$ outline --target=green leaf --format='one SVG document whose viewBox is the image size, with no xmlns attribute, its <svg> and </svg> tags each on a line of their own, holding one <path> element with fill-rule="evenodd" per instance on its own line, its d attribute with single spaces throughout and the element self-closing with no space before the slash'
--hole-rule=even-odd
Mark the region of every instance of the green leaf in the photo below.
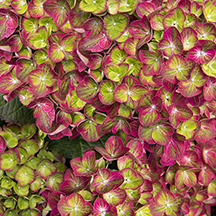
<svg viewBox="0 0 216 216">
<path fill-rule="evenodd" d="M 41 212 L 37 209 L 36 208 L 32 209 L 28 208 L 29 209 L 24 209 L 26 210 L 22 211 L 22 216 L 29 216 L 29 215 L 33 216 L 37 216 L 41 214 Z"/>
<path fill-rule="evenodd" d="M 131 73 L 135 76 L 138 76 L 141 68 L 142 66 L 141 62 L 136 59 L 132 57 L 129 57 L 123 62 L 129 64 L 129 68 L 128 71 L 126 75 L 130 75 Z"/>
<path fill-rule="evenodd" d="M 11 149 L 9 151 L 5 152 L 0 155 L 0 169 L 10 172 L 14 169 L 19 161 L 17 153 L 14 152 L 16 151 L 10 151 Z"/>
<path fill-rule="evenodd" d="M 37 19 L 35 18 L 24 18 L 22 21 L 22 26 L 25 31 L 31 35 L 35 33 L 37 29 Z"/>
<path fill-rule="evenodd" d="M 12 65 L 6 63 L 7 59 L 6 61 L 6 58 L 2 57 L 0 59 L 0 74 L 1 76 L 7 73 L 12 69 Z"/>
<path fill-rule="evenodd" d="M 116 39 L 122 35 L 126 29 L 127 27 L 128 21 L 128 17 L 122 14 L 118 14 L 114 15 L 108 15 L 104 17 L 104 24 L 105 32 L 110 39 L 112 40 Z"/>
<path fill-rule="evenodd" d="M 33 169 L 36 169 L 38 165 L 38 164 L 40 161 L 40 159 L 36 157 L 32 156 L 34 157 L 32 157 L 24 164 Z"/>
<path fill-rule="evenodd" d="M 51 175 L 55 174 L 57 171 L 57 167 L 48 159 L 44 159 L 42 160 L 41 160 L 37 167 L 36 171 L 36 175 L 40 176 L 44 179 L 46 179 Z"/>
<path fill-rule="evenodd" d="M 137 4 L 137 0 L 120 0 L 119 11 L 120 13 L 125 12 L 129 12 L 130 16 L 132 14 Z"/>
<path fill-rule="evenodd" d="M 127 55 L 127 53 L 123 50 L 119 49 L 117 45 L 116 47 L 113 48 L 110 54 L 110 58 L 112 62 L 111 64 L 115 65 L 119 64 L 123 62 Z"/>
<path fill-rule="evenodd" d="M 107 3 L 108 10 L 109 14 L 113 15 L 118 13 L 119 3 L 119 1 L 117 0 L 108 0 Z"/>
<path fill-rule="evenodd" d="M 29 193 L 29 185 L 21 186 L 20 186 L 18 182 L 15 186 L 14 184 L 14 187 L 13 187 L 16 194 L 20 196 L 27 196 Z"/>
<path fill-rule="evenodd" d="M 25 165 L 24 165 L 16 172 L 15 177 L 15 179 L 18 181 L 21 186 L 24 186 L 31 183 L 35 180 L 35 174 L 33 170 L 29 167 Z"/>
<path fill-rule="evenodd" d="M 21 129 L 21 133 L 25 138 L 30 139 L 33 135 L 34 137 L 34 133 L 35 134 L 37 129 L 35 125 L 33 124 L 26 124 L 24 125 L 23 125 Z"/>
<path fill-rule="evenodd" d="M 49 36 L 52 32 L 53 31 L 57 31 L 58 29 L 56 25 L 53 21 L 52 17 L 43 17 L 45 18 L 41 18 L 39 21 L 39 27 L 44 26 L 46 26 L 48 34 Z"/>
<path fill-rule="evenodd" d="M 29 205 L 29 201 L 27 197 L 22 196 L 18 198 L 18 205 L 19 209 L 24 210 L 22 209 L 27 209 Z"/>
<path fill-rule="evenodd" d="M 30 199 L 29 205 L 31 209 L 36 207 L 36 204 L 40 202 L 42 200 L 42 196 L 41 198 L 40 196 L 35 194 L 36 195 L 32 195 Z"/>
<path fill-rule="evenodd" d="M 27 152 L 24 148 L 18 147 L 17 149 L 19 150 L 20 158 L 21 159 L 20 164 L 22 164 L 26 162 L 28 158 L 28 156 Z"/>
<path fill-rule="evenodd" d="M 198 126 L 198 124 L 195 120 L 191 119 L 189 120 L 184 122 L 178 127 L 177 132 L 178 133 L 186 137 L 187 140 L 192 138 L 196 133 L 196 131 L 195 131 Z"/>
<path fill-rule="evenodd" d="M 183 25 L 185 20 L 185 16 L 183 10 L 179 7 L 176 8 L 172 10 L 164 17 L 163 22 L 164 27 L 167 28 L 172 26 L 176 27 L 179 31 L 182 31 Z"/>
<path fill-rule="evenodd" d="M 14 183 L 14 181 L 13 180 L 6 176 L 5 175 L 1 181 L 1 187 L 7 189 L 11 189 L 13 187 Z"/>
<path fill-rule="evenodd" d="M 4 206 L 7 208 L 14 209 L 16 205 L 16 199 L 14 197 L 11 197 L 7 198 L 4 202 Z"/>
<path fill-rule="evenodd" d="M 216 22 L 216 6 L 215 4 L 211 4 L 206 7 L 203 7 L 203 12 L 205 17 L 208 22 Z"/>
<path fill-rule="evenodd" d="M 204 73 L 208 76 L 213 77 L 215 77 L 216 75 L 215 68 L 216 70 L 216 58 L 213 58 L 212 60 L 208 62 L 201 65 L 202 68 Z"/>
<path fill-rule="evenodd" d="M 11 171 L 10 172 L 6 171 L 7 176 L 11 178 L 12 179 L 14 179 L 15 173 L 18 171 L 19 167 L 20 166 L 15 166 L 15 168 Z"/>
<path fill-rule="evenodd" d="M 43 26 L 41 27 L 37 30 L 37 33 L 33 35 L 28 39 L 29 45 L 31 48 L 35 49 L 39 49 L 45 47 L 47 44 L 47 38 L 48 36 L 46 27 Z"/>
<path fill-rule="evenodd" d="M 2 94 L 1 96 L 0 94 L 0 119 L 11 123 L 18 123 L 22 124 L 34 122 L 35 121 L 33 117 L 33 110 L 30 109 L 25 106 L 20 102 L 18 97 L 13 98 L 13 99 L 8 102 L 5 101 Z"/>
<path fill-rule="evenodd" d="M 155 142 L 161 145 L 167 145 L 169 142 L 171 138 L 171 136 L 173 133 L 174 132 L 172 126 L 166 123 L 162 124 L 157 125 L 155 129 L 152 134 L 152 137 Z"/>
<path fill-rule="evenodd" d="M 100 85 L 100 89 L 99 98 L 102 103 L 108 105 L 113 104 L 115 101 L 113 97 L 113 91 L 115 90 L 115 86 L 113 82 L 109 80 L 105 80 L 103 81 L 102 81 Z"/>
<path fill-rule="evenodd" d="M 43 188 L 44 184 L 45 186 L 45 183 L 42 178 L 43 177 L 37 176 L 35 181 L 34 182 L 30 184 L 30 189 L 35 192 L 36 192 L 40 189 Z"/>
<path fill-rule="evenodd" d="M 143 206 L 136 211 L 136 216 L 144 216 L 142 215 L 148 216 L 152 216 L 151 211 L 150 213 L 149 205 L 145 205 Z"/>
<path fill-rule="evenodd" d="M 0 132 L 0 135 L 5 139 L 7 147 L 12 148 L 16 147 L 18 144 L 18 140 L 14 135 L 13 137 L 12 133 L 8 132 L 3 131 L 5 132 Z"/>
<path fill-rule="evenodd" d="M 45 63 L 54 64 L 49 60 L 48 56 L 48 53 L 44 50 L 37 50 L 34 54 L 33 58 L 35 62 L 39 65 L 43 63 Z"/>
<path fill-rule="evenodd" d="M 86 12 L 91 12 L 95 14 L 101 13 L 106 10 L 107 5 L 106 4 L 106 0 L 82 0 L 79 5 L 80 9 Z"/>
<path fill-rule="evenodd" d="M 94 197 L 92 193 L 87 190 L 83 190 L 78 192 L 86 201 L 93 201 L 94 199 Z"/>
<path fill-rule="evenodd" d="M 51 149 L 57 148 L 63 155 L 64 157 L 72 159 L 72 158 L 81 157 L 86 149 L 96 146 L 105 147 L 105 143 L 107 139 L 111 136 L 111 133 L 108 133 L 95 142 L 88 142 L 81 137 L 80 135 L 75 138 L 72 140 L 71 141 L 68 137 L 64 137 L 58 140 L 49 140 L 49 145 L 47 146 Z"/>
<path fill-rule="evenodd" d="M 124 77 L 128 70 L 128 64 L 122 63 L 117 66 L 118 65 L 110 65 L 105 68 L 105 74 L 107 78 L 115 82 L 119 82 Z"/>
<path fill-rule="evenodd" d="M 21 146 L 26 150 L 29 157 L 34 155 L 39 149 L 39 146 L 37 141 L 33 139 L 28 139 L 30 140 L 25 140 L 20 143 Z"/>
<path fill-rule="evenodd" d="M 44 150 L 46 149 L 41 149 L 37 155 L 37 158 L 41 159 L 40 160 L 48 158 L 49 159 L 53 162 L 54 158 L 53 154 L 51 152 Z"/>
<path fill-rule="evenodd" d="M 9 210 L 9 209 L 5 212 L 4 216 L 18 216 L 15 210 Z"/>
</svg>

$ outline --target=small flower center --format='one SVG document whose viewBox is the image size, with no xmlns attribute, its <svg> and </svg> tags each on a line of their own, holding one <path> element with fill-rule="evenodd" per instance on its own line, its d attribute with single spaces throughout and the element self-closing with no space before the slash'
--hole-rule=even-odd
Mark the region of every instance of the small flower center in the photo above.
<svg viewBox="0 0 216 216">
<path fill-rule="evenodd" d="M 200 53 L 202 56 L 206 54 L 204 53 L 206 52 L 202 51 Z"/>
<path fill-rule="evenodd" d="M 126 31 L 123 35 L 127 37 L 128 36 L 128 32 Z"/>
<path fill-rule="evenodd" d="M 13 85 L 14 84 L 18 83 L 18 80 L 17 79 L 13 79 L 12 83 L 13 81 Z"/>
<path fill-rule="evenodd" d="M 26 100 L 28 98 L 24 95 L 19 96 L 23 99 L 21 100 Z"/>
<path fill-rule="evenodd" d="M 25 2 L 20 2 L 20 5 L 23 6 L 25 5 Z M 4 2 L 2 1 L 0 1 L 0 2 Z"/>
<path fill-rule="evenodd" d="M 131 92 L 129 91 L 126 93 L 129 95 L 131 95 Z"/>
<path fill-rule="evenodd" d="M 126 182 L 130 182 L 130 179 L 126 178 L 123 180 Z"/>
<path fill-rule="evenodd" d="M 174 108 L 173 111 L 174 113 L 178 111 L 177 108 Z"/>
<path fill-rule="evenodd" d="M 208 35 L 204 34 L 200 36 L 203 38 L 207 38 L 205 37 Z"/>
<path fill-rule="evenodd" d="M 107 183 L 107 180 L 103 180 L 102 183 L 105 184 Z"/>
<path fill-rule="evenodd" d="M 170 47 L 172 48 L 170 49 L 174 49 L 175 46 L 171 43 Z"/>
<path fill-rule="evenodd" d="M 170 207 L 170 203 L 167 203 L 166 206 L 167 207 L 169 208 Z"/>
<path fill-rule="evenodd" d="M 106 210 L 103 210 L 101 211 L 102 215 L 103 216 L 107 215 L 106 214 Z"/>
</svg>

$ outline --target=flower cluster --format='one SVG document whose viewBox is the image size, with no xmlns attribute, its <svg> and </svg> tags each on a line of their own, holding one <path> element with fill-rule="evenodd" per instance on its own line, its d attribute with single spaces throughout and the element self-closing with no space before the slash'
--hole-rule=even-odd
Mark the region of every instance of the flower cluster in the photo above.
<svg viewBox="0 0 216 216">
<path fill-rule="evenodd" d="M 107 210 L 110 215 L 125 215 L 124 210 L 137 215 L 151 214 L 156 216 L 161 215 L 200 215 L 210 214 L 210 206 L 215 205 L 216 187 L 215 165 L 216 109 L 216 0 L 148 0 L 23 0 L 2 0 L 0 4 L 0 92 L 8 102 L 18 95 L 19 99 L 26 106 L 33 109 L 37 126 L 52 139 L 58 139 L 66 135 L 72 139 L 79 135 L 89 142 L 95 142 L 109 132 L 119 136 L 110 137 L 107 141 L 105 148 L 96 147 L 85 153 L 82 158 L 71 159 L 71 169 L 64 175 L 65 181 L 56 185 L 47 183 L 51 189 L 44 189 L 43 195 L 52 210 L 52 215 L 73 215 L 76 211 L 83 215 L 105 215 Z M 34 171 L 30 165 L 16 166 L 22 159 L 9 141 L 7 153 L 5 153 L 5 144 L 1 144 L 2 148 L 0 168 L 8 172 L 19 169 L 14 177 L 18 183 L 25 186 L 31 184 L 37 172 L 45 181 L 58 169 L 47 159 L 39 163 L 45 167 L 49 163 L 53 170 Z M 110 171 L 109 162 L 117 160 L 118 170 Z M 23 149 L 28 144 L 39 150 L 36 141 L 28 142 L 17 148 Z M 26 178 L 18 178 L 26 169 L 31 170 Z M 13 161 L 7 168 L 7 160 L 10 156 Z M 28 159 L 33 154 L 26 149 Z M 103 157 L 97 159 L 97 154 Z"/>
<path fill-rule="evenodd" d="M 42 131 L 49 134 L 50 139 L 58 139 L 63 136 L 76 137 L 79 133 L 88 141 L 92 142 L 98 140 L 104 133 L 121 131 L 129 136 L 138 137 L 144 141 L 163 145 L 167 145 L 175 131 L 190 140 L 194 139 L 204 142 L 214 137 L 215 131 L 213 120 L 215 109 L 215 52 L 216 48 L 215 41 L 216 31 L 214 23 L 216 20 L 214 14 L 216 5 L 215 1 L 192 1 L 188 0 L 150 1 L 85 0 L 80 1 L 58 0 L 32 0 L 29 4 L 24 0 L 12 0 L 0 2 L 1 32 L 0 37 L 1 41 L 0 46 L 0 91 L 7 101 L 18 95 L 23 104 L 34 109 L 34 115 L 37 124 Z"/>
<path fill-rule="evenodd" d="M 29 215 L 38 216 L 43 215 L 51 209 L 47 207 L 46 195 L 47 191 L 58 191 L 61 183 L 63 182 L 63 178 L 66 167 L 64 164 L 64 159 L 56 152 L 51 152 L 46 150 L 46 144 L 44 144 L 44 139 L 46 135 L 40 132 L 37 132 L 37 128 L 32 124 L 27 124 L 22 126 L 12 125 L 4 126 L 0 132 L 0 211 L 0 216 L 15 215 L 23 215 L 21 216 Z"/>
<path fill-rule="evenodd" d="M 64 182 L 60 185 L 59 192 L 53 192 L 48 196 L 52 198 L 48 202 L 52 208 L 51 216 L 58 215 L 65 216 L 69 215 L 96 216 L 102 216 L 106 215 L 115 216 L 140 216 L 144 215 L 155 216 L 161 215 L 174 216 L 183 214 L 186 215 L 210 215 L 210 206 L 215 203 L 216 192 L 215 191 L 216 184 L 214 172 L 212 168 L 216 166 L 210 155 L 216 154 L 215 141 L 205 143 L 200 145 L 192 146 L 185 152 L 183 157 L 178 157 L 176 165 L 163 167 L 162 164 L 165 158 L 159 157 L 161 148 L 156 147 L 152 149 L 151 157 L 148 160 L 144 149 L 145 143 L 137 139 L 130 140 L 125 147 L 122 139 L 117 136 L 112 136 L 106 141 L 105 148 L 99 147 L 95 147 L 87 150 L 82 157 L 75 158 L 70 161 L 71 169 L 67 169 L 64 176 Z M 182 137 L 175 137 L 175 141 L 179 143 L 179 146 L 184 145 Z M 113 171 L 109 165 L 116 162 L 117 166 Z"/>
</svg>

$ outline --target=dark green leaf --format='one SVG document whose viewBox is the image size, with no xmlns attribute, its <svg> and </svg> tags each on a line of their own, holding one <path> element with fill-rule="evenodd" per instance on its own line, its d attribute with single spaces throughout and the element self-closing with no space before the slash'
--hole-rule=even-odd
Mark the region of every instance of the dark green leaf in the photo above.
<svg viewBox="0 0 216 216">
<path fill-rule="evenodd" d="M 5 101 L 2 94 L 1 96 L 0 94 L 0 119 L 7 122 L 14 123 L 18 123 L 22 124 L 34 122 L 35 121 L 33 117 L 33 110 L 28 108 L 22 104 L 17 96 L 8 102 Z"/>
<path fill-rule="evenodd" d="M 80 135 L 75 138 L 72 140 L 71 141 L 68 137 L 64 137 L 58 140 L 49 140 L 49 145 L 47 146 L 51 149 L 58 148 L 58 149 L 63 155 L 65 157 L 70 159 L 78 157 L 82 157 L 85 150 L 91 147 L 100 146 L 100 147 L 104 147 L 107 140 L 112 134 L 110 133 L 108 133 L 95 142 L 88 142 L 81 137 Z"/>
</svg>

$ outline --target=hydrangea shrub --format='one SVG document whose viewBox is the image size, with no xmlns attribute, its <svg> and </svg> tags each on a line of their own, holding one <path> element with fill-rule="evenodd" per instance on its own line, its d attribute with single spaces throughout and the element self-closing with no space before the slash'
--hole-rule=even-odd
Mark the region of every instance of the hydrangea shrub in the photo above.
<svg viewBox="0 0 216 216">
<path fill-rule="evenodd" d="M 64 173 L 66 169 L 65 163 L 65 159 L 55 151 L 52 152 L 47 150 L 47 143 L 44 142 L 45 134 L 38 130 L 34 124 L 27 124 L 20 126 L 12 124 L 0 128 L 0 216 L 15 215 L 13 216 L 20 215 L 24 216 L 31 215 L 35 216 L 46 215 L 50 210 L 50 208 L 45 197 L 46 191 L 58 191 L 63 179 Z"/>
<path fill-rule="evenodd" d="M 215 119 L 216 50 L 215 40 L 216 34 L 216 0 L 166 0 L 49 0 L 2 0 L 0 4 L 0 92 L 8 103 L 18 96 L 22 104 L 32 109 L 37 126 L 52 139 L 59 139 L 65 135 L 72 139 L 80 135 L 88 142 L 94 142 L 110 132 L 116 135 L 107 140 L 105 147 L 95 147 L 78 158 L 73 158 L 71 162 L 71 170 L 66 172 L 61 188 L 53 192 L 45 189 L 42 196 L 48 200 L 53 215 L 72 215 L 76 213 L 82 215 L 105 215 L 100 209 L 107 209 L 110 215 L 127 215 L 123 209 L 130 215 L 180 215 L 210 215 L 210 205 L 215 205 L 215 153 L 216 123 Z M 19 167 L 20 160 L 14 142 L 9 142 L 6 155 L 1 156 L 1 164 L 6 172 L 12 172 L 17 166 L 20 170 L 14 177 L 21 186 L 31 184 L 34 179 L 34 174 L 20 180 L 23 172 L 34 173 L 31 166 L 25 165 Z M 52 167 L 41 177 L 47 180 L 56 170 L 48 159 L 44 159 L 38 167 L 37 175 L 44 171 L 43 166 Z M 74 178 L 83 183 L 81 189 L 74 189 L 72 182 Z M 109 164 L 117 160 L 118 170 L 109 170 Z M 134 177 L 131 181 L 138 180 L 133 185 L 125 182 L 126 176 Z M 34 150 L 35 142 L 24 142 L 24 146 L 32 145 Z M 32 150 L 26 153 L 30 158 L 36 153 Z M 11 158 L 13 162 L 7 167 L 6 158 Z M 104 179 L 107 186 L 101 185 L 101 179 Z M 2 143 L 2 152 L 7 148 Z M 116 201 L 110 199 L 114 194 Z"/>
<path fill-rule="evenodd" d="M 166 146 L 175 132 L 184 136 L 189 140 L 196 140 L 204 142 L 214 137 L 215 129 L 205 122 L 209 120 L 213 125 L 215 92 L 214 86 L 215 80 L 215 15 L 215 1 L 185 1 L 181 0 L 175 1 L 130 1 L 66 0 L 29 1 L 5 0 L 0 3 L 1 30 L 0 57 L 0 91 L 8 102 L 18 94 L 21 103 L 33 109 L 37 124 L 42 131 L 48 134 L 51 139 L 58 139 L 64 136 L 68 136 L 72 139 L 79 134 L 87 141 L 94 142 L 107 133 L 120 131 L 127 136 L 139 137 L 141 140 Z M 191 129 L 193 136 L 186 134 Z"/>
<path fill-rule="evenodd" d="M 159 158 L 161 147 L 155 145 L 151 150 L 152 154 L 148 161 L 146 152 L 144 148 L 146 144 L 140 140 L 135 138 L 130 140 L 125 147 L 121 138 L 117 136 L 112 136 L 106 141 L 105 148 L 99 147 L 94 147 L 87 150 L 82 157 L 73 158 L 70 162 L 71 168 L 67 169 L 64 176 L 64 180 L 59 189 L 60 195 L 53 192 L 51 196 L 56 198 L 57 205 L 53 206 L 51 215 L 59 215 L 63 216 L 72 215 L 83 215 L 102 216 L 106 215 L 115 216 L 140 216 L 145 215 L 154 216 L 165 215 L 169 216 L 186 215 L 211 215 L 210 206 L 215 204 L 215 165 L 209 163 L 209 156 L 215 153 L 215 140 L 193 146 L 186 150 L 187 142 L 182 135 L 174 135 L 172 143 L 177 143 L 184 157 L 169 159 L 163 155 Z M 171 147 L 169 153 L 171 158 L 178 155 L 174 153 L 174 147 Z M 109 166 L 114 162 L 118 166 L 113 169 Z"/>
</svg>

